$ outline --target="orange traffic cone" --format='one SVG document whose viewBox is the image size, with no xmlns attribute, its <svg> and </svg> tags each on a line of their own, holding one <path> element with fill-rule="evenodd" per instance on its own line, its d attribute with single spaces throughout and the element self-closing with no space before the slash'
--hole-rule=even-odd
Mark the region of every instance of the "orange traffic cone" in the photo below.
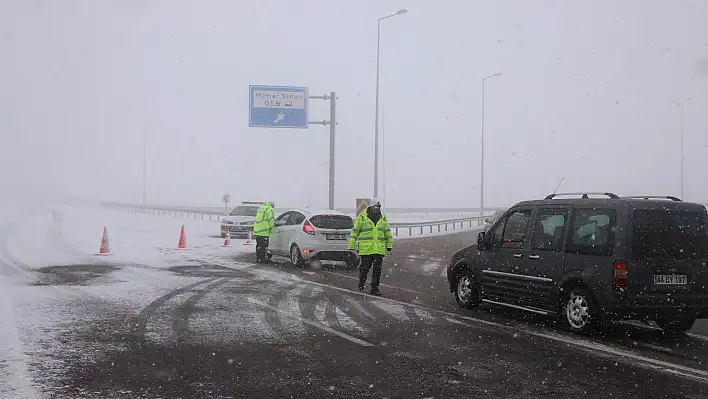
<svg viewBox="0 0 708 399">
<path fill-rule="evenodd" d="M 227 231 L 223 246 L 224 247 L 230 247 L 230 233 L 231 232 Z"/>
<path fill-rule="evenodd" d="M 104 228 L 100 247 L 98 255 L 109 255 L 110 251 L 109 240 L 106 226 L 104 226 Z"/>
<path fill-rule="evenodd" d="M 177 248 L 180 249 L 186 249 L 186 237 L 185 232 L 184 225 L 182 225 L 180 235 L 178 244 Z"/>
<path fill-rule="evenodd" d="M 251 245 L 252 243 L 252 233 L 253 232 L 249 231 L 247 239 L 244 243 L 243 245 Z"/>
</svg>

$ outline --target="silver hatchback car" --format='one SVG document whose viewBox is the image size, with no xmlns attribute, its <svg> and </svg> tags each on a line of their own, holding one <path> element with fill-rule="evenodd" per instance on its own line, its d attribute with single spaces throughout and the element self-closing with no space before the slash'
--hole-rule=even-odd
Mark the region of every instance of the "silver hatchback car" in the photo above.
<svg viewBox="0 0 708 399">
<path fill-rule="evenodd" d="M 359 262 L 359 258 L 354 252 L 347 249 L 349 237 L 354 224 L 352 217 L 337 211 L 329 210 L 314 212 L 296 209 L 292 209 L 284 212 L 275 219 L 274 232 L 270 235 L 269 251 L 275 255 L 289 258 L 292 264 L 299 267 L 314 261 L 341 261 L 346 263 L 348 267 L 356 267 Z"/>
</svg>

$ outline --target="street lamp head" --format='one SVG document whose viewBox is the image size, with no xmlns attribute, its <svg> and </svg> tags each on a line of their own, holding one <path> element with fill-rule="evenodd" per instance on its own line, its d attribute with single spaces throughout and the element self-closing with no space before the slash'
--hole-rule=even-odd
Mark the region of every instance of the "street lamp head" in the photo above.
<svg viewBox="0 0 708 399">
<path fill-rule="evenodd" d="M 407 9 L 401 9 L 399 10 L 398 10 L 396 14 L 399 15 L 404 14 L 408 12 Z"/>
<path fill-rule="evenodd" d="M 502 73 L 501 72 L 490 75 L 482 78 L 483 81 L 485 81 L 492 78 L 497 77 L 502 75 Z"/>
</svg>

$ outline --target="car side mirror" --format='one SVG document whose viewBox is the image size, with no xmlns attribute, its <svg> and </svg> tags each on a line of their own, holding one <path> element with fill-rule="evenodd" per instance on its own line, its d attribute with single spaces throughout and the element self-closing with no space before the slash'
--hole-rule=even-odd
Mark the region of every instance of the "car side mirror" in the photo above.
<svg viewBox="0 0 708 399">
<path fill-rule="evenodd" d="M 490 224 L 490 220 L 491 219 L 488 218 L 484 219 L 484 222 L 488 224 L 489 222 Z"/>
<path fill-rule="evenodd" d="M 484 250 L 485 248 L 486 243 L 485 242 L 485 232 L 479 232 L 477 238 L 477 246 L 478 250 Z"/>
</svg>

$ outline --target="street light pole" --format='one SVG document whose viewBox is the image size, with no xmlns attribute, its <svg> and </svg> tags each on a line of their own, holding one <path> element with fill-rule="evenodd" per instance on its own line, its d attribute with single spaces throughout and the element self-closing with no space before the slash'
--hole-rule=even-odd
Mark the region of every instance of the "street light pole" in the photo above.
<svg viewBox="0 0 708 399">
<path fill-rule="evenodd" d="M 374 189 L 373 196 L 378 199 L 379 158 L 379 93 L 380 71 L 380 43 L 381 21 L 390 18 L 407 13 L 407 9 L 402 9 L 393 14 L 379 18 L 377 24 L 377 45 L 376 68 L 376 78 L 375 101 L 375 122 L 374 167 Z"/>
<path fill-rule="evenodd" d="M 143 137 L 142 172 L 142 204 L 145 205 L 147 204 L 147 138 Z"/>
<path fill-rule="evenodd" d="M 681 199 L 684 199 L 684 136 L 684 105 L 693 97 L 688 97 L 685 101 L 681 102 L 674 101 L 673 103 L 679 107 L 680 111 L 680 195 Z"/>
<path fill-rule="evenodd" d="M 684 200 L 684 106 L 682 103 L 680 107 L 681 119 L 681 125 L 680 144 L 681 148 L 680 149 L 680 191 L 681 199 Z"/>
<path fill-rule="evenodd" d="M 484 119 L 485 109 L 485 84 L 486 80 L 496 77 L 501 76 L 503 73 L 498 73 L 482 78 L 482 88 L 481 115 L 481 156 L 480 179 L 480 215 L 484 215 L 484 131 L 485 123 Z"/>
</svg>

